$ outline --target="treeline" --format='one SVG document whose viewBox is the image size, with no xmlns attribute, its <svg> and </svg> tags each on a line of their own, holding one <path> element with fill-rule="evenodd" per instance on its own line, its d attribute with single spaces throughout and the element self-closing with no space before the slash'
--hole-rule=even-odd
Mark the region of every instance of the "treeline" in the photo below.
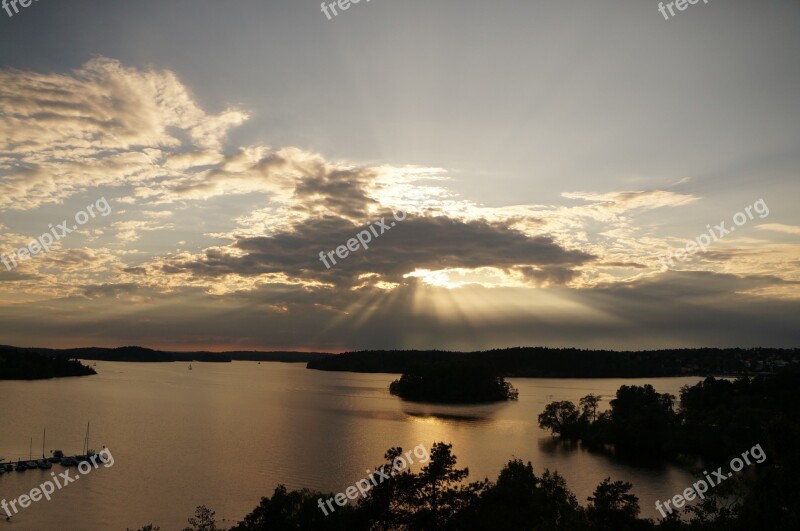
<svg viewBox="0 0 800 531">
<path fill-rule="evenodd" d="M 217 362 L 228 363 L 235 360 L 250 361 L 267 361 L 297 363 L 306 363 L 332 354 L 324 353 L 284 352 L 237 351 L 218 353 L 198 351 L 190 352 L 176 352 L 155 350 L 136 346 L 127 346 L 115 348 L 89 347 L 85 348 L 59 349 L 34 348 L 22 349 L 15 347 L 2 347 L 9 349 L 23 350 L 29 352 L 33 352 L 50 357 L 103 361 L 136 362 Z"/>
<path fill-rule="evenodd" d="M 14 348 L 0 347 L 0 380 L 30 380 L 63 377 L 93 375 L 97 373 L 90 367 L 85 366 L 78 361 L 55 357 L 43 356 L 36 353 Z"/>
<path fill-rule="evenodd" d="M 391 383 L 389 387 L 390 393 L 410 401 L 446 403 L 483 403 L 518 399 L 518 391 L 502 377 L 479 365 L 466 364 L 448 365 L 431 364 L 416 368 L 412 373 L 403 374 L 401 378 Z"/>
<path fill-rule="evenodd" d="M 277 487 L 271 497 L 262 499 L 259 506 L 229 531 L 260 531 L 319 530 L 355 531 L 390 530 L 405 531 L 462 530 L 542 530 L 587 531 L 611 529 L 625 531 L 618 525 L 648 523 L 635 518 L 639 512 L 638 499 L 630 494 L 631 484 L 606 480 L 598 486 L 586 509 L 582 508 L 560 474 L 547 470 L 540 476 L 535 475 L 531 462 L 526 464 L 519 460 L 511 460 L 500 473 L 496 483 L 487 480 L 466 483 L 469 473 L 468 468 L 458 468 L 451 444 L 433 443 L 429 462 L 417 473 L 407 470 L 401 472 L 393 468 L 395 460 L 403 455 L 402 448 L 392 448 L 386 452 L 383 463 L 377 467 L 386 475 L 395 472 L 387 481 L 377 481 L 366 497 L 358 497 L 354 505 L 325 504 L 336 495 L 307 490 L 289 491 L 283 486 Z M 218 531 L 214 511 L 204 506 L 199 506 L 184 531 Z M 148 525 L 138 531 L 158 531 L 158 527 Z"/>
<path fill-rule="evenodd" d="M 281 351 L 268 352 L 254 351 L 233 351 L 224 353 L 227 356 L 236 361 L 260 361 L 273 362 L 296 363 L 306 363 L 333 355 L 329 353 L 313 352 L 303 352 Z"/>
<path fill-rule="evenodd" d="M 616 451 L 671 457 L 682 455 L 699 456 L 713 462 L 720 462 L 741 451 L 744 446 L 770 441 L 775 449 L 782 448 L 787 435 L 793 433 L 800 435 L 800 410 L 796 407 L 800 394 L 800 366 L 792 365 L 773 375 L 761 375 L 733 380 L 709 377 L 693 386 L 683 386 L 678 403 L 674 395 L 657 393 L 651 385 L 620 387 L 609 404 L 611 409 L 599 413 L 600 397 L 591 394 L 582 398 L 577 405 L 568 401 L 551 402 L 538 417 L 540 426 L 567 440 L 578 440 L 590 446 L 613 445 Z"/>
<path fill-rule="evenodd" d="M 574 377 L 579 378 L 636 377 L 658 377 L 688 375 L 741 374 L 753 372 L 767 372 L 793 361 L 800 361 L 800 349 L 683 349 L 621 352 L 604 350 L 558 349 L 539 347 L 520 347 L 474 352 L 420 351 L 360 351 L 330 356 L 309 362 L 308 369 L 373 373 L 409 373 L 426 363 L 453 366 L 466 363 L 481 365 L 506 377 Z"/>
</svg>

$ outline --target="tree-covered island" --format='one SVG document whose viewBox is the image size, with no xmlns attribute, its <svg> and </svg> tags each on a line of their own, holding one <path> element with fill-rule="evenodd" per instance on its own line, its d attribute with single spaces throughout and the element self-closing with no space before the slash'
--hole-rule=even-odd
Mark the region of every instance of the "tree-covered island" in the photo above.
<svg viewBox="0 0 800 531">
<path fill-rule="evenodd" d="M 390 393 L 410 401 L 446 403 L 480 403 L 517 400 L 519 392 L 502 377 L 482 366 L 468 363 L 466 364 L 445 364 L 425 365 L 403 374 L 401 378 L 391 383 L 389 388 Z"/>
<path fill-rule="evenodd" d="M 0 346 L 0 380 L 28 380 L 75 376 L 83 376 L 96 374 L 95 370 L 82 364 L 76 360 L 46 356 L 22 349 Z"/>
</svg>

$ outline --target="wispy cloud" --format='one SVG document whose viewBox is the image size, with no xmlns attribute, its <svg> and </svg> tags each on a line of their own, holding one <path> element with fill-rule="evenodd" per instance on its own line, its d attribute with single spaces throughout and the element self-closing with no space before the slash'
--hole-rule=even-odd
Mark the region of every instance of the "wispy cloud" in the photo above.
<svg viewBox="0 0 800 531">
<path fill-rule="evenodd" d="M 761 224 L 755 227 L 759 230 L 776 232 L 795 235 L 800 235 L 800 226 L 772 223 L 768 223 L 766 224 Z"/>
</svg>

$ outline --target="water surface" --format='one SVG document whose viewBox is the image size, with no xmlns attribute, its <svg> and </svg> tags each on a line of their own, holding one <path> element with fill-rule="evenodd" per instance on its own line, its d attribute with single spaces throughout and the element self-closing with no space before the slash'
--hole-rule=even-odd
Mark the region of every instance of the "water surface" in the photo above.
<svg viewBox="0 0 800 531">
<path fill-rule="evenodd" d="M 122 531 L 152 522 L 166 531 L 181 530 L 197 504 L 212 506 L 225 528 L 235 524 L 279 484 L 338 492 L 362 478 L 367 470 L 381 463 L 386 448 L 399 445 L 408 450 L 421 443 L 429 447 L 435 440 L 452 443 L 460 465 L 470 467 L 470 479 L 496 478 L 501 467 L 513 457 L 532 461 L 537 475 L 547 468 L 559 470 L 582 504 L 605 476 L 633 482 L 645 516 L 654 517 L 653 501 L 670 497 L 691 483 L 689 472 L 668 464 L 652 466 L 621 462 L 604 455 L 559 444 L 537 426 L 536 418 L 550 400 L 577 400 L 590 392 L 605 396 L 604 407 L 620 385 L 652 383 L 658 391 L 677 394 L 681 386 L 699 381 L 697 377 L 652 379 L 510 379 L 520 392 L 518 402 L 478 406 L 438 406 L 406 403 L 388 394 L 388 385 L 396 375 L 308 371 L 303 364 L 239 362 L 224 364 L 194 363 L 191 372 L 184 363 L 148 364 L 97 362 L 97 376 L 28 382 L 0 381 L 0 456 L 10 459 L 28 455 L 31 436 L 35 455 L 42 453 L 42 428 L 47 427 L 47 454 L 54 448 L 77 454 L 82 447 L 87 421 L 91 421 L 91 447 L 107 446 L 115 459 L 113 467 L 99 469 L 54 494 L 53 500 L 36 502 L 8 522 L 0 521 L 0 528 L 19 531 L 74 529 L 89 531 Z M 14 499 L 49 478 L 51 470 L 0 474 L 0 498 Z M 59 464 L 52 471 L 64 471 Z"/>
</svg>

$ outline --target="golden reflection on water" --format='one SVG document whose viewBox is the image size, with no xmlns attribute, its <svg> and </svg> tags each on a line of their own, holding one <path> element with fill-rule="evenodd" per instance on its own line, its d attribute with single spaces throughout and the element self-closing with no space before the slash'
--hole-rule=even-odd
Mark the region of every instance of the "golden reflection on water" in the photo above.
<svg viewBox="0 0 800 531">
<path fill-rule="evenodd" d="M 670 465 L 648 467 L 558 443 L 537 426 L 537 416 L 551 400 L 576 400 L 590 392 L 605 396 L 604 407 L 620 385 L 641 385 L 648 380 L 509 379 L 520 392 L 520 401 L 488 405 L 448 406 L 405 402 L 388 394 L 388 385 L 397 375 L 317 372 L 296 364 L 237 362 L 225 364 L 196 363 L 189 372 L 184 364 L 142 364 L 99 362 L 97 377 L 34 382 L 3 382 L 0 386 L 0 404 L 14 404 L 16 414 L 8 417 L 0 433 L 0 454 L 7 458 L 28 453 L 29 440 L 47 426 L 48 445 L 73 453 L 80 448 L 87 420 L 92 420 L 92 444 L 108 446 L 115 458 L 115 465 L 59 492 L 53 500 L 18 518 L 18 529 L 58 529 L 66 512 L 75 528 L 90 531 L 137 528 L 151 521 L 163 529 L 181 529 L 198 504 L 207 504 L 234 523 L 254 508 L 262 496 L 269 495 L 280 482 L 293 489 L 305 487 L 337 493 L 363 476 L 364 469 L 380 464 L 387 449 L 401 445 L 406 451 L 422 443 L 428 448 L 437 441 L 452 443 L 459 467 L 469 467 L 469 480 L 493 479 L 512 457 L 532 461 L 537 475 L 547 468 L 559 470 L 582 504 L 604 477 L 631 481 L 640 500 L 644 516 L 655 516 L 650 503 L 681 491 L 692 477 L 687 472 Z M 0 496 L 17 496 L 42 482 L 42 471 L 0 475 Z M 676 394 L 682 385 L 696 383 L 697 378 L 650 379 L 658 391 Z"/>
</svg>

